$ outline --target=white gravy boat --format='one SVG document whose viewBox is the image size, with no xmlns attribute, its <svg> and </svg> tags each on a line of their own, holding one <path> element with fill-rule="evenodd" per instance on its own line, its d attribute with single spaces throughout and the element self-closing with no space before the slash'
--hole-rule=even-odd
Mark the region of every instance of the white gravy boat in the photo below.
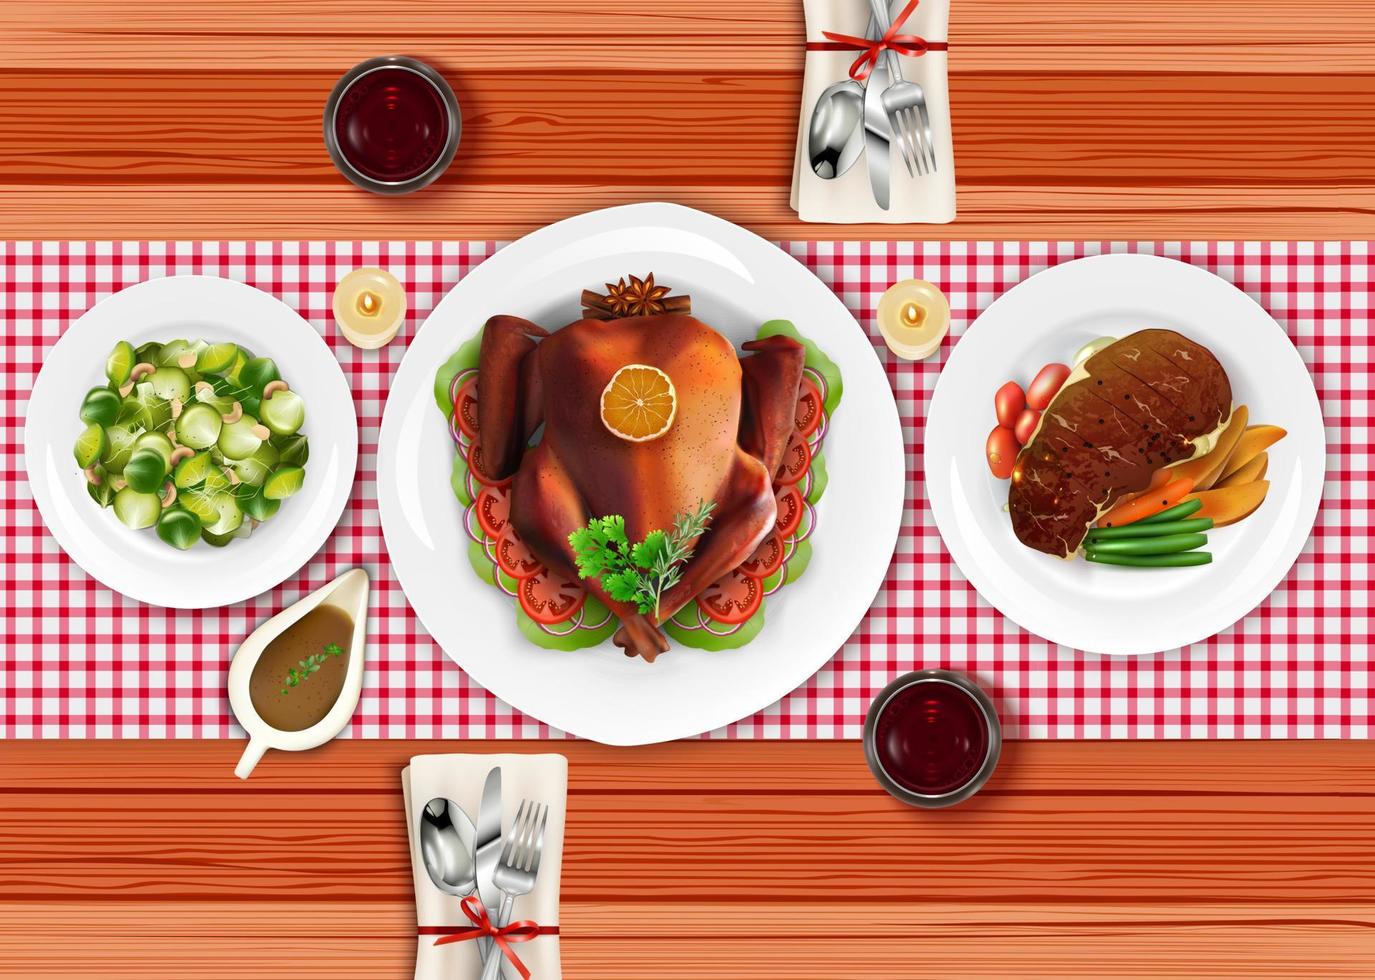
<svg viewBox="0 0 1375 980">
<path fill-rule="evenodd" d="M 249 741 L 234 774 L 243 780 L 248 777 L 268 749 L 299 751 L 314 748 L 335 737 L 351 719 L 360 697 L 364 667 L 369 595 L 369 577 L 363 568 L 354 568 L 267 620 L 245 639 L 234 655 L 228 674 L 228 697 L 236 719 L 249 735 Z M 257 662 L 270 643 L 312 610 L 321 605 L 333 605 L 348 613 L 354 624 L 344 682 L 337 700 L 328 713 L 315 725 L 299 731 L 285 732 L 268 725 L 257 713 L 250 695 L 250 679 Z"/>
</svg>

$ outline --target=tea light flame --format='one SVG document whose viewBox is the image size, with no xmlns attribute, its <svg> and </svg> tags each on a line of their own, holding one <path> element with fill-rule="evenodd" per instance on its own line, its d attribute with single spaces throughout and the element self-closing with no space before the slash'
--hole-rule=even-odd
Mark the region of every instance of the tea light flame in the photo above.
<svg viewBox="0 0 1375 980">
<path fill-rule="evenodd" d="M 359 293 L 356 304 L 359 312 L 363 315 L 370 317 L 378 316 L 382 308 L 382 300 L 380 296 L 370 290 L 364 290 Z"/>
<path fill-rule="evenodd" d="M 913 302 L 909 302 L 902 307 L 901 312 L 901 318 L 905 325 L 912 327 L 916 327 L 920 325 L 925 318 L 925 310 L 920 306 Z"/>
</svg>

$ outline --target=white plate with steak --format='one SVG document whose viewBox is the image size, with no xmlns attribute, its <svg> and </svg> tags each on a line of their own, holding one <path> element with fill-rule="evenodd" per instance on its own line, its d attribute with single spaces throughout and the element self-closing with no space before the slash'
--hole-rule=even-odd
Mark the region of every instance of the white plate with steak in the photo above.
<svg viewBox="0 0 1375 980">
<path fill-rule="evenodd" d="M 1307 368 L 1284 330 L 1251 297 L 1211 273 L 1171 259 L 1120 253 L 1077 260 L 1042 272 L 1003 294 L 967 329 L 944 366 L 928 411 L 925 464 L 927 491 L 936 524 L 956 564 L 984 598 L 1024 628 L 1057 643 L 1095 653 L 1130 655 L 1169 650 L 1197 642 L 1228 628 L 1261 603 L 1287 574 L 1311 533 L 1322 493 L 1326 453 L 1321 409 Z M 1028 378 L 1046 364 L 1025 391 L 1014 380 Z"/>
</svg>

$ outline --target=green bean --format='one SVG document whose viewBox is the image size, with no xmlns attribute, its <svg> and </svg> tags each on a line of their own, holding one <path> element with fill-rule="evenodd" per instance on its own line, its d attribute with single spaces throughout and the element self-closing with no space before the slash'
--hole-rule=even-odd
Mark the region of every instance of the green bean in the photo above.
<svg viewBox="0 0 1375 980">
<path fill-rule="evenodd" d="M 1171 554 L 1149 555 L 1131 555 L 1088 553 L 1087 561 L 1122 566 L 1150 568 L 1196 566 L 1209 564 L 1212 560 L 1211 552 L 1187 551 Z"/>
<path fill-rule="evenodd" d="M 1130 538 L 1158 537 L 1173 534 L 1202 532 L 1213 528 L 1212 518 L 1197 518 L 1143 525 L 1139 522 L 1115 527 L 1090 530 L 1085 539 L 1087 543 Z"/>
<path fill-rule="evenodd" d="M 1086 546 L 1088 551 L 1098 554 L 1137 555 L 1156 555 L 1187 551 L 1201 547 L 1208 541 L 1205 534 L 1176 534 L 1146 538 L 1131 538 L 1119 540 L 1097 541 Z"/>
<path fill-rule="evenodd" d="M 1201 499 L 1196 498 L 1191 500 L 1187 500 L 1152 516 L 1132 523 L 1136 525 L 1145 525 L 1162 523 L 1181 519 L 1190 516 L 1202 507 L 1203 503 Z"/>
</svg>

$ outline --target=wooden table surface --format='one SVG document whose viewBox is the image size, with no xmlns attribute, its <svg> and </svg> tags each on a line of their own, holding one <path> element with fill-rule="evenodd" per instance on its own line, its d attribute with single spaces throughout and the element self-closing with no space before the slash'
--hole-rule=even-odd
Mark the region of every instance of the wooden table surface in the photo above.
<svg viewBox="0 0 1375 980">
<path fill-rule="evenodd" d="M 562 895 L 562 959 L 569 980 L 774 977 L 790 980 L 1107 976 L 1371 977 L 1375 958 L 1375 756 L 1364 742 L 1156 742 L 1011 742 L 991 783 L 965 806 L 941 812 L 912 811 L 887 797 L 870 778 L 856 742 L 691 742 L 620 750 L 576 742 L 517 742 L 516 751 L 564 751 L 570 759 L 570 797 Z M 245 784 L 230 773 L 242 745 L 231 742 L 20 742 L 0 747 L 0 978 L 391 980 L 411 975 L 415 923 L 398 773 L 410 755 L 436 751 L 506 751 L 511 744 L 352 741 L 293 757 L 272 753 Z"/>
<path fill-rule="evenodd" d="M 800 0 L 512 0 L 231 0 L 47 0 L 0 4 L 0 238 L 509 238 L 586 208 L 658 198 L 704 207 L 775 238 L 1369 238 L 1375 205 L 1375 6 L 1363 0 L 953 0 L 950 58 L 960 220 L 946 227 L 805 226 L 786 207 L 801 76 Z M 968 805 L 942 813 L 911 812 L 877 790 L 854 743 L 688 743 L 626 751 L 570 742 L 518 746 L 570 755 L 572 789 L 563 899 L 564 961 L 569 978 L 1033 976 L 1370 976 L 1375 962 L 1375 760 L 1365 743 L 1012 743 L 992 784 Z M 303 758 L 270 757 L 244 786 L 230 776 L 236 743 L 47 742 L 0 745 L 0 978 L 387 978 L 408 976 L 415 946 L 397 773 L 412 753 L 509 749 L 509 745 L 340 742 Z M 464 141 L 453 169 L 438 185 L 410 199 L 378 199 L 355 189 L 332 170 L 320 138 L 320 109 L 333 82 L 350 64 L 379 53 L 412 53 L 445 69 L 464 107 Z"/>
<path fill-rule="evenodd" d="M 1375 3 L 1350 0 L 952 0 L 949 55 L 960 220 L 948 226 L 802 226 L 786 206 L 803 62 L 801 0 L 408 0 L 218 0 L 29 0 L 0 6 L 0 237 L 201 238 L 512 238 L 556 218 L 611 204 L 659 198 L 699 206 L 776 238 L 1368 238 L 1375 226 Z M 407 200 L 381 199 L 355 189 L 333 170 L 322 145 L 320 112 L 332 84 L 349 66 L 370 56 L 397 52 L 425 58 L 446 71 L 464 108 L 464 144 L 442 183 Z"/>
</svg>

